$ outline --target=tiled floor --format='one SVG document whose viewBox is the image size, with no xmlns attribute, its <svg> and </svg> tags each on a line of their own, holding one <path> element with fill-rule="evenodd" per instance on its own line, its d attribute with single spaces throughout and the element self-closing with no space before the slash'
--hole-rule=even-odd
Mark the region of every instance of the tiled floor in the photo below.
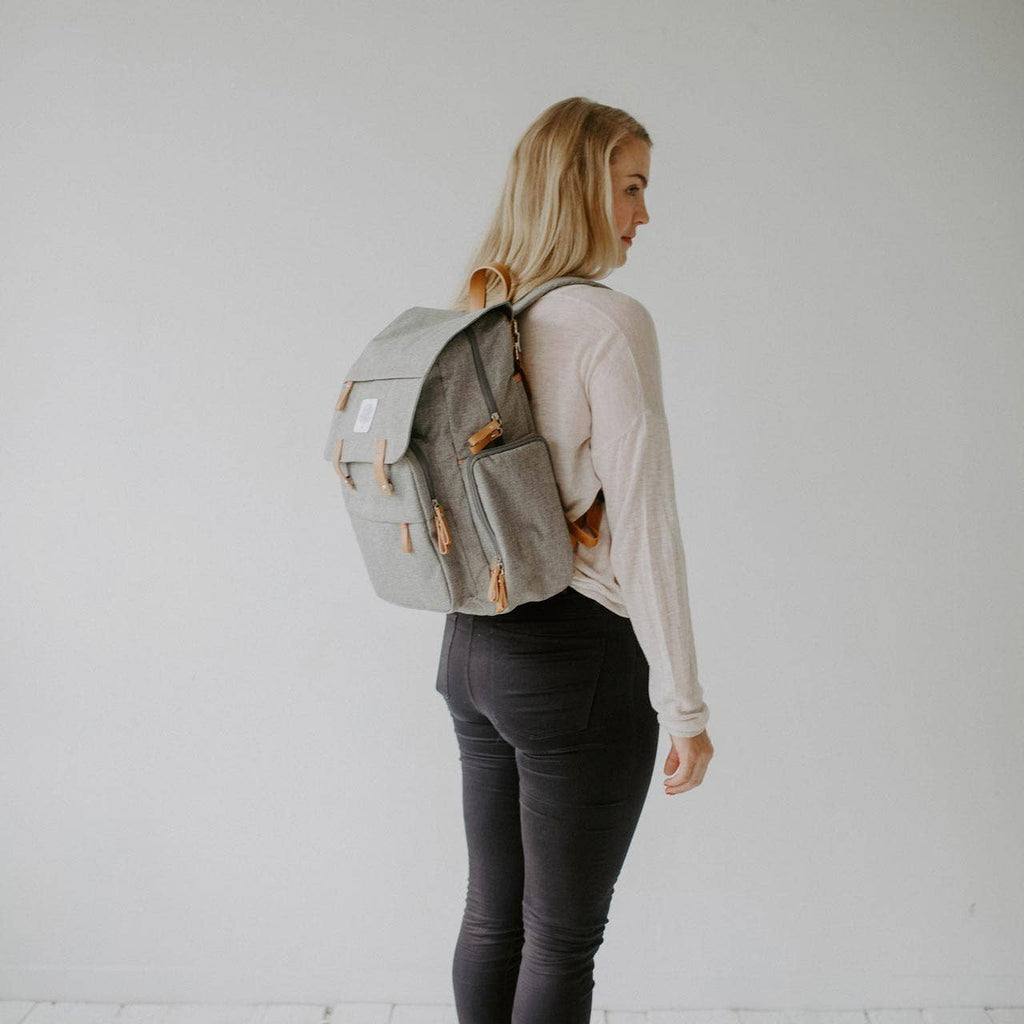
<svg viewBox="0 0 1024 1024">
<path fill-rule="evenodd" d="M 208 1004 L 72 1003 L 0 1001 L 0 1024 L 458 1024 L 453 1006 L 420 1006 L 379 1003 L 348 1003 L 325 1006 L 314 1004 Z M 590 1024 L 1024 1024 L 1024 1007 L 936 1007 L 912 1009 L 867 1009 L 860 1011 L 712 1010 L 594 1010 Z"/>
</svg>

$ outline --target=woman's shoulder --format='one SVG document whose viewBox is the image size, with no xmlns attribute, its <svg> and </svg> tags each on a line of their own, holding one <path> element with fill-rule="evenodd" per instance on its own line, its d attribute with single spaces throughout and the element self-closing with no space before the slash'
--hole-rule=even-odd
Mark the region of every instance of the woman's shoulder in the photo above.
<svg viewBox="0 0 1024 1024">
<path fill-rule="evenodd" d="M 617 379 L 620 389 L 638 385 L 641 391 L 650 389 L 646 382 L 656 382 L 660 374 L 659 342 L 652 318 L 644 304 L 622 291 L 585 284 L 570 284 L 553 289 L 535 301 L 524 313 L 537 309 L 536 327 L 558 338 L 560 344 L 548 346 L 553 358 L 572 358 L 588 391 L 594 387 L 595 376 Z"/>
<path fill-rule="evenodd" d="M 596 327 L 604 327 L 624 336 L 628 342 L 649 340 L 654 334 L 653 320 L 647 308 L 637 299 L 626 293 L 607 286 L 597 286 L 586 284 L 569 284 L 553 289 L 542 296 L 527 310 L 536 309 L 543 319 L 561 317 L 578 321 L 581 316 Z"/>
<path fill-rule="evenodd" d="M 638 355 L 649 352 L 657 347 L 657 336 L 652 318 L 645 305 L 633 296 L 608 287 L 596 288 L 592 285 L 563 285 L 543 295 L 525 311 L 537 309 L 537 319 L 548 326 L 572 335 L 581 334 L 594 356 L 603 357 L 612 349 L 624 348 Z"/>
</svg>

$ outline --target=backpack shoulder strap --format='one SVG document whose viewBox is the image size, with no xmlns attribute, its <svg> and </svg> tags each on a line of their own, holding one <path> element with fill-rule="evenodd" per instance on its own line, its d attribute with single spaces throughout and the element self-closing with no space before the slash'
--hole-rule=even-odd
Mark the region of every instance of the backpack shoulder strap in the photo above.
<svg viewBox="0 0 1024 1024">
<path fill-rule="evenodd" d="M 580 542 L 587 547 L 593 547 L 598 543 L 605 496 L 601 488 L 589 509 L 574 521 L 566 520 L 574 550 Z M 552 289 L 569 284 L 585 284 L 609 289 L 609 286 L 589 278 L 574 276 L 564 276 L 549 280 L 536 287 L 512 304 L 513 317 L 517 316 L 532 303 Z"/>
<path fill-rule="evenodd" d="M 512 304 L 513 316 L 517 316 L 534 302 L 549 291 L 560 286 L 571 284 L 585 284 L 603 288 L 609 288 L 609 286 L 589 278 L 574 276 L 562 276 L 544 282 L 527 293 Z"/>
</svg>

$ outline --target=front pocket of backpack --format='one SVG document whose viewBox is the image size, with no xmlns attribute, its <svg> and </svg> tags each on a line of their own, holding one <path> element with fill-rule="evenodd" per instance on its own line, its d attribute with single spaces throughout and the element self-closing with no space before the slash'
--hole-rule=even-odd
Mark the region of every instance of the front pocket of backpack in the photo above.
<svg viewBox="0 0 1024 1024">
<path fill-rule="evenodd" d="M 531 434 L 517 440 L 489 447 L 468 457 L 462 466 L 473 519 L 483 548 L 492 567 L 499 561 L 503 568 L 510 607 L 528 600 L 540 600 L 553 595 L 570 584 L 573 570 L 573 550 L 546 441 L 540 434 Z"/>
<path fill-rule="evenodd" d="M 349 466 L 357 485 L 356 491 L 342 488 L 357 541 L 374 590 L 384 600 L 410 608 L 448 612 L 452 611 L 452 596 L 448 580 L 434 534 L 434 516 L 425 476 L 418 462 L 407 453 L 386 468 L 394 492 L 389 495 L 380 494 L 370 463 L 354 463 Z"/>
</svg>

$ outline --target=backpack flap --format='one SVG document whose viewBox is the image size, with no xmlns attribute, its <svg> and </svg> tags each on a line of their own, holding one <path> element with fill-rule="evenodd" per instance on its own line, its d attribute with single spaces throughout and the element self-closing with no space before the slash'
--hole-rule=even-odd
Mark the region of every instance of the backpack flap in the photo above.
<svg viewBox="0 0 1024 1024">
<path fill-rule="evenodd" d="M 492 313 L 493 309 L 461 312 L 415 307 L 405 311 L 367 345 L 350 369 L 336 404 L 323 455 L 352 486 L 346 467 L 349 462 L 375 462 L 380 466 L 392 464 L 404 455 L 409 445 L 413 421 L 425 378 L 440 353 L 451 340 L 473 322 Z"/>
</svg>

